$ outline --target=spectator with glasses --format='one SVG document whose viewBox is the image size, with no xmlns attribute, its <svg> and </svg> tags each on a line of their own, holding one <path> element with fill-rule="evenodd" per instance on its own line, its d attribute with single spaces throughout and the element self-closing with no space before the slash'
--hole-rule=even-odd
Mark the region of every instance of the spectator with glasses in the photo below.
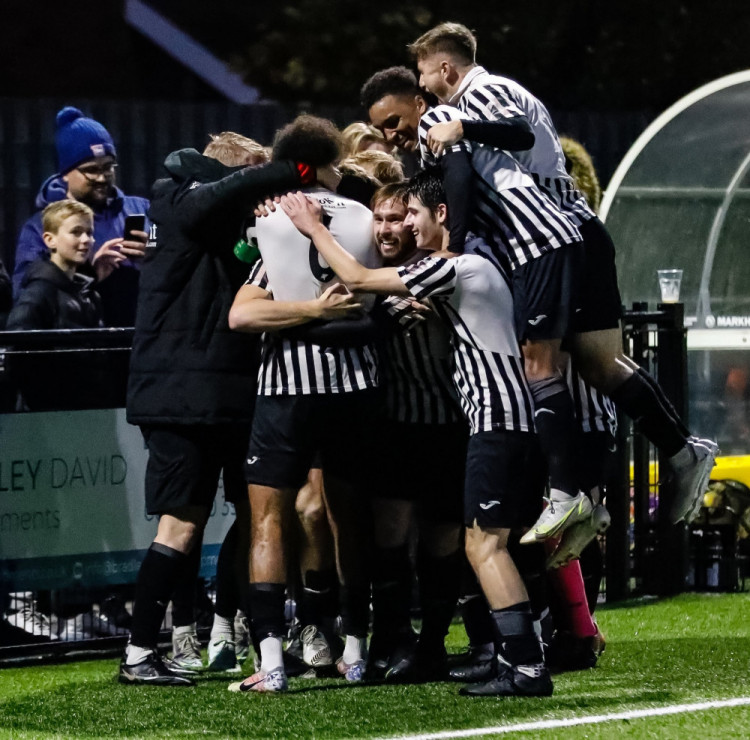
<svg viewBox="0 0 750 740">
<path fill-rule="evenodd" d="M 55 139 L 59 171 L 44 182 L 36 198 L 37 210 L 22 227 L 16 248 L 13 281 L 14 298 L 18 299 L 30 265 L 36 260 L 50 258 L 42 236 L 42 210 L 50 203 L 67 198 L 84 203 L 93 210 L 95 241 L 88 258 L 92 266 L 101 260 L 118 266 L 103 279 L 101 269 L 97 290 L 101 297 L 105 326 L 133 326 L 134 322 L 140 263 L 145 251 L 147 235 L 146 231 L 135 231 L 126 237 L 124 230 L 126 216 L 146 213 L 150 202 L 144 198 L 126 195 L 116 186 L 117 156 L 115 145 L 109 133 L 100 122 L 84 116 L 78 108 L 66 107 L 57 113 Z M 117 253 L 126 259 L 113 259 Z"/>
</svg>

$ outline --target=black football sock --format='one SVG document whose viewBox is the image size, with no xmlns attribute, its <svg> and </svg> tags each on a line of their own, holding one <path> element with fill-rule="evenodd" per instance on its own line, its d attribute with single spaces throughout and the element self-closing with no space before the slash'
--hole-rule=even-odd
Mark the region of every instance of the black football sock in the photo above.
<svg viewBox="0 0 750 740">
<path fill-rule="evenodd" d="M 427 649 L 442 647 L 456 609 L 459 594 L 462 563 L 462 554 L 460 550 L 443 557 L 436 557 L 419 548 L 417 560 L 417 568 L 422 616 L 422 625 L 419 638 L 420 646 Z"/>
<path fill-rule="evenodd" d="M 491 611 L 493 623 L 496 634 L 497 646 L 501 655 L 511 666 L 540 664 L 544 662 L 543 654 L 540 640 L 534 629 L 534 621 L 529 602 L 522 602 L 506 608 Z"/>
<path fill-rule="evenodd" d="M 575 417 L 574 405 L 567 386 L 561 376 L 554 377 L 529 383 L 535 409 L 535 423 L 540 446 L 548 467 L 548 472 L 551 488 L 560 490 L 571 496 L 576 496 L 580 488 L 575 463 L 579 446 L 578 441 L 580 430 Z"/>
<path fill-rule="evenodd" d="M 609 395 L 612 401 L 631 418 L 637 427 L 657 448 L 670 457 L 677 453 L 686 443 L 687 438 L 662 404 L 650 384 L 638 373 L 634 373 Z"/>
<path fill-rule="evenodd" d="M 198 543 L 190 553 L 185 556 L 185 561 L 171 597 L 172 603 L 172 619 L 173 627 L 191 626 L 195 621 L 196 587 L 201 560 L 201 547 Z"/>
<path fill-rule="evenodd" d="M 303 583 L 299 600 L 297 606 L 297 614 L 302 625 L 314 624 L 322 628 L 325 627 L 324 632 L 332 627 L 337 616 L 339 595 L 338 578 L 335 567 L 322 570 L 309 570 L 304 573 L 302 579 Z"/>
<path fill-rule="evenodd" d="M 372 565 L 372 582 L 373 635 L 377 635 L 379 640 L 390 640 L 395 638 L 398 634 L 411 628 L 410 613 L 412 570 L 407 544 L 398 547 L 388 548 L 375 547 Z"/>
<path fill-rule="evenodd" d="M 650 387 L 659 400 L 662 406 L 668 414 L 682 434 L 687 438 L 692 434 L 678 414 L 672 403 L 668 398 L 659 384 L 647 371 L 638 366 L 637 373 Z"/>
<path fill-rule="evenodd" d="M 223 619 L 232 620 L 241 604 L 240 595 L 237 591 L 237 555 L 236 551 L 237 545 L 237 522 L 235 522 L 227 533 L 221 546 L 216 567 L 216 589 L 215 614 Z"/>
<path fill-rule="evenodd" d="M 369 629 L 370 588 L 366 586 L 345 586 L 341 585 L 340 592 L 342 627 L 343 634 L 363 638 L 367 636 Z"/>
<path fill-rule="evenodd" d="M 158 634 L 177 580 L 186 560 L 186 556 L 177 550 L 157 543 L 152 543 L 141 565 L 137 578 L 131 630 L 131 644 L 144 648 L 155 648 L 158 640 Z"/>
<path fill-rule="evenodd" d="M 494 639 L 492 621 L 490 614 L 490 609 L 474 572 L 466 558 L 463 558 L 462 584 L 461 588 L 462 594 L 459 600 L 459 607 L 470 646 L 477 647 L 493 643 Z"/>
<path fill-rule="evenodd" d="M 604 565 L 602 553 L 600 545 L 596 537 L 582 551 L 579 559 L 581 568 L 589 611 L 593 615 L 597 605 L 599 592 L 604 571 Z"/>
<path fill-rule="evenodd" d="M 547 581 L 545 565 L 546 555 L 543 545 L 539 544 L 523 545 L 519 544 L 519 535 L 513 531 L 509 539 L 508 551 L 525 585 L 529 598 L 530 607 L 535 619 L 540 620 L 549 609 L 549 602 L 547 590 Z"/>
<path fill-rule="evenodd" d="M 269 636 L 282 637 L 286 634 L 285 617 L 284 613 L 286 589 L 285 584 L 262 582 L 264 583 L 250 583 L 249 592 L 251 615 L 251 631 L 256 650 L 262 640 Z"/>
</svg>

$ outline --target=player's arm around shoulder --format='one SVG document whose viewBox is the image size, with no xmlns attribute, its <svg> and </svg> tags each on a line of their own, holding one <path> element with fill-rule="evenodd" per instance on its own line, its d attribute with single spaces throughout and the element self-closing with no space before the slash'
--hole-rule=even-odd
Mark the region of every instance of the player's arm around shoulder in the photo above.
<svg viewBox="0 0 750 740">
<path fill-rule="evenodd" d="M 212 182 L 203 182 L 197 179 L 189 180 L 177 192 L 174 199 L 174 210 L 183 227 L 190 229 L 203 225 L 219 212 L 241 216 L 246 213 L 248 204 L 262 201 L 277 192 L 300 186 L 300 176 L 293 162 L 281 161 L 241 169 Z"/>
<path fill-rule="evenodd" d="M 360 311 L 361 305 L 352 293 L 340 284 L 332 285 L 323 292 L 319 298 L 306 301 L 274 301 L 271 292 L 254 285 L 246 284 L 238 292 L 229 313 L 228 321 L 230 329 L 252 333 L 268 331 L 276 331 L 301 325 L 313 320 L 320 319 L 328 320 L 345 318 Z"/>
</svg>

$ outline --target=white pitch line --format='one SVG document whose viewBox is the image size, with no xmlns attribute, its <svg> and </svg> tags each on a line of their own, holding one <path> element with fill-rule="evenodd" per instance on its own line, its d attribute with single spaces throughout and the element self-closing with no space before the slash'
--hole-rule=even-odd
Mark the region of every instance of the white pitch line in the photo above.
<svg viewBox="0 0 750 740">
<path fill-rule="evenodd" d="M 731 699 L 693 703 L 626 711 L 618 713 L 539 721 L 500 726 L 412 735 L 402 735 L 380 740 L 445 740 L 455 738 L 466 738 L 505 734 L 513 732 L 559 728 L 657 716 L 661 716 L 723 708 L 750 705 L 750 696 Z"/>
</svg>

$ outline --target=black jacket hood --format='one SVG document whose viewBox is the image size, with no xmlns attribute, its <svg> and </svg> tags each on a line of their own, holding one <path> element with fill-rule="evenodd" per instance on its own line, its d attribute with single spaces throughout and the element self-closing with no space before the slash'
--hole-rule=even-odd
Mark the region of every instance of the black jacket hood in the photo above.
<svg viewBox="0 0 750 740">
<path fill-rule="evenodd" d="M 217 160 L 203 155 L 193 148 L 187 148 L 173 152 L 167 156 L 164 162 L 164 167 L 169 176 L 158 180 L 153 184 L 149 215 L 152 220 L 158 222 L 170 218 L 174 195 L 181 190 L 190 189 L 191 183 L 200 184 L 214 183 L 228 176 L 245 168 L 242 166 L 230 167 L 223 164 Z"/>
<path fill-rule="evenodd" d="M 193 148 L 186 148 L 170 153 L 165 160 L 164 167 L 176 183 L 191 180 L 196 180 L 200 182 L 210 182 L 218 180 L 244 168 L 241 166 L 226 166 L 214 158 L 208 157 L 203 155 Z"/>
</svg>

